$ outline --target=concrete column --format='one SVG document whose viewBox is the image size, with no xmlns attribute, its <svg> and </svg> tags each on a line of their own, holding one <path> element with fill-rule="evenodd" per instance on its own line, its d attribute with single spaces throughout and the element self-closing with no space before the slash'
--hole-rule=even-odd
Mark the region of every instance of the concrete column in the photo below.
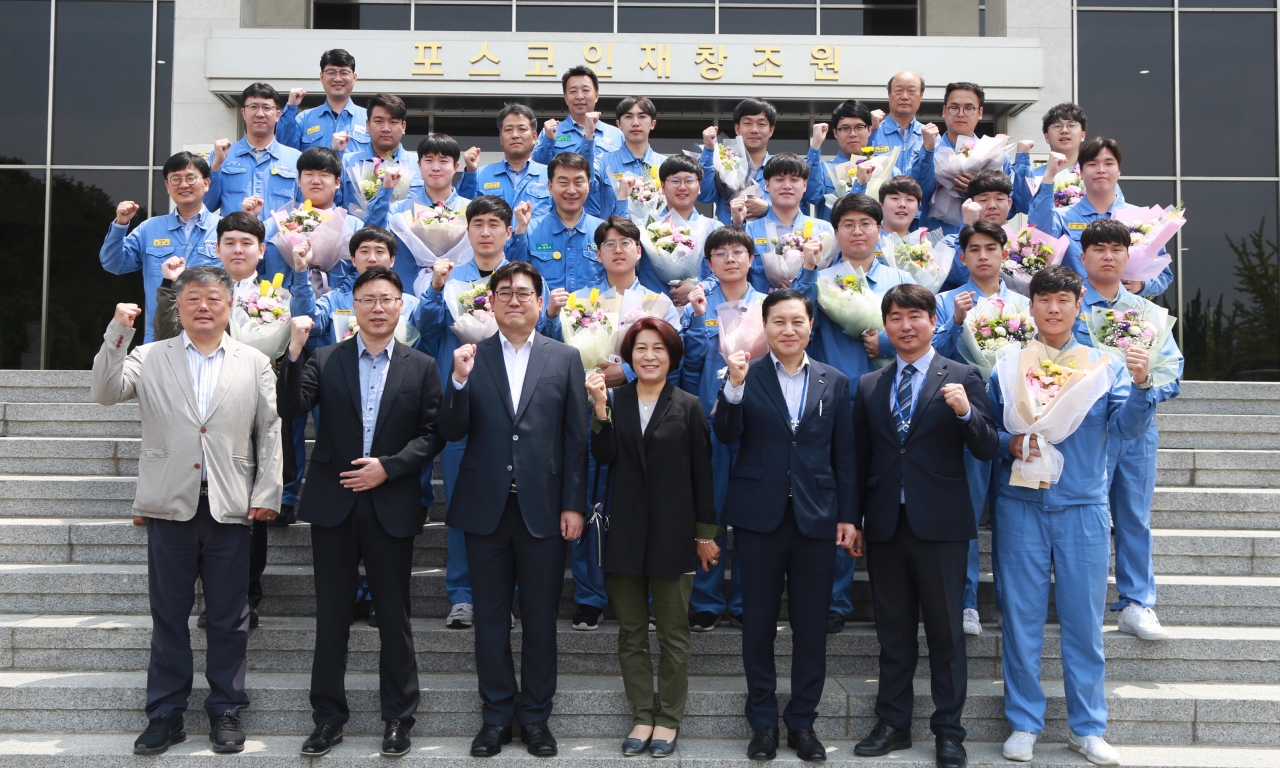
<svg viewBox="0 0 1280 768">
<path fill-rule="evenodd" d="M 1003 6 L 1004 18 L 1004 34 L 1010 37 L 1039 38 L 1042 44 L 1044 69 L 1040 100 L 1009 120 L 1005 130 L 1014 140 L 1031 139 L 1037 140 L 1033 153 L 1047 153 L 1048 148 L 1044 141 L 1041 123 L 1042 115 L 1056 104 L 1075 100 L 1074 91 L 1075 53 L 1073 42 L 1073 20 L 1070 0 L 995 0 Z M 987 0 L 987 33 L 992 37 L 992 2 Z M 1086 113 L 1089 106 L 1083 103 Z"/>
<path fill-rule="evenodd" d="M 930 36 L 964 36 L 977 37 L 979 33 L 979 0 L 919 0 L 920 34 Z"/>
<path fill-rule="evenodd" d="M 1007 36 L 1007 24 L 1008 0 L 985 0 L 985 35 L 989 37 L 1002 37 Z"/>
<path fill-rule="evenodd" d="M 241 0 L 241 26 L 245 28 L 292 28 L 305 29 L 309 25 L 307 16 L 310 4 L 307 0 Z"/>
<path fill-rule="evenodd" d="M 237 138 L 236 112 L 210 93 L 205 74 L 205 42 L 210 30 L 218 28 L 239 28 L 241 15 L 240 0 L 176 0 L 174 27 L 174 61 L 172 90 L 171 151 L 178 151 L 187 145 L 210 145 L 218 138 Z"/>
</svg>

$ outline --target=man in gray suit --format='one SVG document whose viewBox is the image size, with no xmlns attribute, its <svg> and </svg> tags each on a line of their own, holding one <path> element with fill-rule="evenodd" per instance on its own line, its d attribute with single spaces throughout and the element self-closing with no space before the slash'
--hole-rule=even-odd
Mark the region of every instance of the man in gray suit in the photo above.
<svg viewBox="0 0 1280 768">
<path fill-rule="evenodd" d="M 149 585 L 153 630 L 145 712 L 151 724 L 135 743 L 135 754 L 157 754 L 186 739 L 183 717 L 194 680 L 189 625 L 196 577 L 202 580 L 207 616 L 206 676 L 211 690 L 205 700 L 214 752 L 240 752 L 246 740 L 238 715 L 249 703 L 244 686 L 249 616 L 247 593 L 251 521 L 272 519 L 278 514 L 282 492 L 282 456 L 274 374 L 267 356 L 226 336 L 234 285 L 222 268 L 203 266 L 184 271 L 174 283 L 183 333 L 179 336 L 129 349 L 140 307 L 119 303 L 93 367 L 91 396 L 102 406 L 138 399 L 143 437 L 133 513 L 147 521 Z"/>
</svg>

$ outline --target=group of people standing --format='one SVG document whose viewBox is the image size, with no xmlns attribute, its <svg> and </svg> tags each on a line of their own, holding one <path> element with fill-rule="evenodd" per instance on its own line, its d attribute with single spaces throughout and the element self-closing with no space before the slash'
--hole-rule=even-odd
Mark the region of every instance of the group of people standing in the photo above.
<svg viewBox="0 0 1280 768">
<path fill-rule="evenodd" d="M 909 747 L 920 615 L 928 643 L 938 765 L 964 766 L 965 634 L 979 634 L 977 529 L 985 514 L 993 530 L 996 603 L 1003 616 L 1008 759 L 1030 761 L 1046 708 L 1038 672 L 1051 582 L 1062 627 L 1070 746 L 1101 766 L 1119 762 L 1106 733 L 1102 628 L 1112 525 L 1115 529 L 1120 628 L 1149 640 L 1165 635 L 1155 616 L 1149 504 L 1154 488 L 1154 403 L 1177 395 L 1177 381 L 1152 387 L 1146 351 L 1131 348 L 1123 364 L 1092 348 L 1084 317 L 1132 295 L 1158 296 L 1170 281 L 1123 282 L 1131 232 L 1110 214 L 1125 205 L 1117 184 L 1122 151 L 1112 139 L 1085 140 L 1086 115 L 1077 105 L 1061 104 L 1044 116 L 1049 165 L 1033 169 L 1025 141 L 1003 169 L 960 175 L 947 188 L 963 198 L 963 225 L 933 218 L 935 150 L 973 137 L 985 94 L 972 82 L 946 86 L 946 131 L 918 122 L 924 79 L 906 71 L 889 80 L 887 115 L 848 100 L 814 128 L 808 157 L 767 151 L 778 115 L 767 101 L 744 99 L 733 115 L 756 191 L 731 197 L 715 179 L 716 126 L 704 132 L 700 158 L 658 155 L 648 144 L 658 114 L 647 97 L 621 100 L 615 126 L 600 121 L 596 73 L 574 66 L 562 77 L 569 117 L 542 125 L 527 106 L 508 104 L 497 119 L 504 160 L 479 168 L 479 151 L 438 133 L 405 151 L 406 105 L 392 94 L 354 105 L 355 59 L 335 49 L 320 59 L 326 103 L 300 112 L 301 90 L 284 97 L 260 82 L 241 95 L 246 137 L 215 142 L 212 162 L 182 151 L 163 167 L 175 210 L 129 229 L 139 206 L 121 202 L 101 252 L 108 271 L 143 271 L 147 306 L 119 305 L 93 369 L 96 402 L 140 401 L 143 435 L 135 513 L 148 529 L 153 629 L 146 712 L 150 722 L 134 751 L 155 754 L 180 741 L 193 672 L 188 622 L 197 576 L 204 585 L 210 739 L 216 752 L 242 750 L 246 637 L 257 623 L 268 523 L 309 522 L 315 567 L 317 634 L 310 695 L 315 727 L 301 754 L 322 756 L 341 742 L 349 713 L 343 680 L 354 599 L 366 593 L 381 640 L 382 755 L 406 755 L 420 695 L 410 619 L 412 547 L 434 499 L 431 466 L 440 455 L 448 514 L 448 627 L 473 628 L 483 723 L 470 754 L 492 757 L 518 733 L 532 755 L 557 754 L 549 722 L 556 690 L 556 636 L 567 557 L 573 566 L 574 630 L 596 630 L 610 604 L 619 624 L 619 657 L 634 727 L 621 744 L 624 755 L 672 755 L 684 713 L 692 632 L 714 631 L 724 618 L 742 630 L 751 759 L 773 759 L 785 723 L 787 746 L 807 761 L 826 759 L 813 727 L 825 679 L 826 638 L 851 616 L 854 561 L 865 556 L 881 649 L 876 726 L 854 751 L 870 757 Z M 1051 364 L 1103 369 L 1104 382 L 1075 430 L 1051 446 L 1007 423 L 1009 383 L 966 362 L 957 345 L 969 310 L 991 297 L 1027 311 L 1038 333 L 1026 346 Z M 665 285 L 642 250 L 645 223 L 629 219 L 625 175 L 656 176 L 666 201 L 658 220 L 703 228 L 699 280 Z M 587 370 L 563 327 L 577 303 L 633 293 L 667 295 L 669 311 L 627 323 L 615 360 Z M 282 253 L 274 209 L 302 202 L 324 212 L 346 206 L 347 259 L 320 270 L 306 241 Z M 1017 213 L 1071 245 L 1061 264 L 1037 271 L 1023 298 L 1000 277 L 1008 236 L 1001 225 Z M 274 277 L 288 292 L 289 342 L 274 361 L 238 338 L 231 312 Z M 388 219 L 412 205 L 443 207 L 466 219 L 466 256 L 422 261 Z M 938 227 L 958 256 L 937 295 L 894 266 L 887 237 Z M 852 337 L 817 304 L 819 280 L 858 275 L 880 299 L 881 329 Z M 776 236 L 800 231 L 825 233 L 836 249 L 834 264 L 819 270 L 816 247 L 786 286 L 771 285 L 762 263 Z M 460 287 L 482 286 L 495 326 L 482 341 L 459 338 L 448 303 Z M 862 175 L 835 197 L 830 164 L 897 151 L 891 178 L 870 198 Z M 722 344 L 723 320 L 758 307 L 768 350 L 755 356 Z M 784 594 L 793 647 L 790 701 L 779 711 L 774 646 Z M 1021 465 L 1047 452 L 1059 461 L 1059 479 L 1032 488 L 1010 480 Z M 1052 179 L 1077 166 L 1085 194 L 1071 207 L 1054 206 Z M 385 165 L 367 194 L 350 174 L 371 158 Z M 509 642 L 517 607 L 523 631 L 518 679 Z M 828 133 L 841 147 L 834 162 L 821 159 Z M 649 632 L 661 649 L 655 689 Z M 315 423 L 315 448 L 305 456 L 307 417 Z M 145 343 L 129 350 L 141 314 Z"/>
</svg>

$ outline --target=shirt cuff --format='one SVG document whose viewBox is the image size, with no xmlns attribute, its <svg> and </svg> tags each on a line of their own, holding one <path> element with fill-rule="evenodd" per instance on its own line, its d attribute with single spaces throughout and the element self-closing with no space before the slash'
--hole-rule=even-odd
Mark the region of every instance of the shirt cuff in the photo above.
<svg viewBox="0 0 1280 768">
<path fill-rule="evenodd" d="M 723 391 L 727 402 L 735 405 L 741 403 L 745 384 L 745 379 L 742 384 L 735 387 L 726 381 Z"/>
<path fill-rule="evenodd" d="M 459 383 L 455 378 L 451 376 L 450 379 L 455 389 L 455 390 L 459 390 L 464 389 L 465 383 Z"/>
<path fill-rule="evenodd" d="M 958 416 L 959 420 L 963 423 L 967 423 L 971 420 L 973 413 L 972 404 L 969 409 L 964 416 Z"/>
</svg>

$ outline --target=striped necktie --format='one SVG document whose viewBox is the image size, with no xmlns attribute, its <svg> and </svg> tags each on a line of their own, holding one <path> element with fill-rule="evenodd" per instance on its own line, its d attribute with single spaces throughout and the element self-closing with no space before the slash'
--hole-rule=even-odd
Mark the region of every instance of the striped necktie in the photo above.
<svg viewBox="0 0 1280 768">
<path fill-rule="evenodd" d="M 908 364 L 902 369 L 896 393 L 896 407 L 894 411 L 894 420 L 896 429 L 900 442 L 904 442 L 909 431 L 912 413 L 912 379 L 917 369 L 912 364 Z"/>
</svg>

